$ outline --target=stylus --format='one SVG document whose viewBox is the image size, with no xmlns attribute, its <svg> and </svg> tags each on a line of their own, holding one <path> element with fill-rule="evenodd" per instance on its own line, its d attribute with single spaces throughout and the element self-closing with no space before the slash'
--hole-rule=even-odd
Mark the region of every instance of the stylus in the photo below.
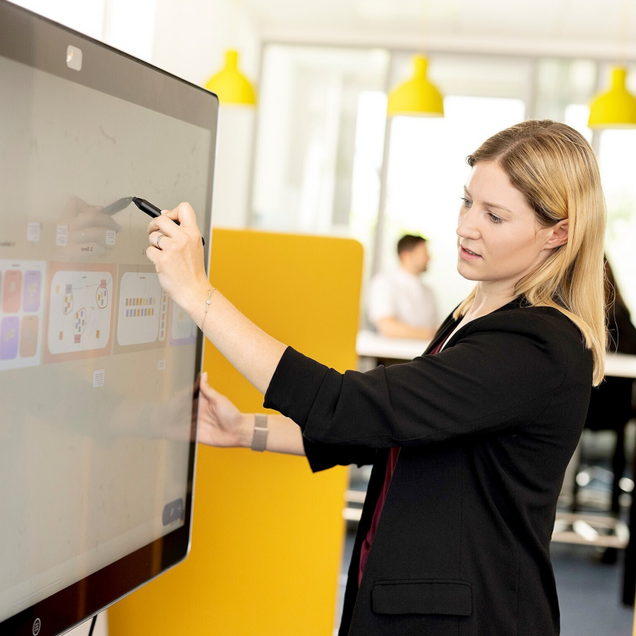
<svg viewBox="0 0 636 636">
<path fill-rule="evenodd" d="M 132 197 L 132 202 L 142 211 L 151 217 L 156 218 L 161 215 L 161 209 L 144 199 L 136 197 Z M 179 224 L 178 221 L 174 223 Z"/>
<path fill-rule="evenodd" d="M 144 199 L 136 197 L 132 197 L 132 202 L 142 211 L 148 215 L 154 218 L 161 216 L 161 209 Z M 174 221 L 175 225 L 180 225 L 179 221 Z M 203 245 L 205 245 L 205 240 L 202 236 Z"/>
</svg>

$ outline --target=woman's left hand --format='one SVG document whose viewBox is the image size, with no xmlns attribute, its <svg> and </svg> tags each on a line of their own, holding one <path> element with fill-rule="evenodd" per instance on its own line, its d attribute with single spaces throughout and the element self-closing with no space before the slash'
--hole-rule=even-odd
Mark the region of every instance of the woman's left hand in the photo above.
<svg viewBox="0 0 636 636">
<path fill-rule="evenodd" d="M 201 375 L 199 398 L 198 441 L 211 446 L 226 447 L 248 447 L 253 436 L 254 426 L 254 415 L 241 413 L 227 397 L 219 393 L 208 384 L 207 371 Z"/>
<path fill-rule="evenodd" d="M 148 227 L 150 245 L 146 251 L 146 255 L 155 266 L 161 286 L 171 299 L 191 315 L 192 311 L 189 305 L 205 297 L 210 286 L 204 267 L 202 238 L 196 220 L 195 214 L 191 206 L 184 202 L 172 210 L 162 211 L 162 215 L 152 220 Z M 176 225 L 173 221 L 179 221 L 180 225 Z"/>
</svg>

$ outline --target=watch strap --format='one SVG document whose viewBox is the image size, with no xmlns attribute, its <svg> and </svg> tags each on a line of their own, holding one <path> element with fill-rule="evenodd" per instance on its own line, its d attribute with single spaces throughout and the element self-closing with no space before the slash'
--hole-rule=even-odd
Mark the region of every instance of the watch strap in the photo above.
<svg viewBox="0 0 636 636">
<path fill-rule="evenodd" d="M 261 452 L 265 451 L 268 431 L 267 422 L 267 415 L 261 414 L 255 414 L 255 423 L 254 432 L 251 449 L 255 451 Z"/>
</svg>

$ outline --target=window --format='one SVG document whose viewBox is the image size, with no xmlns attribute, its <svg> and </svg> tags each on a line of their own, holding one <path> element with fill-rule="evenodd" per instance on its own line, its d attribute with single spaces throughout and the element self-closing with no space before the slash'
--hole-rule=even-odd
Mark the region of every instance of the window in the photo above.
<svg viewBox="0 0 636 636">
<path fill-rule="evenodd" d="M 251 225 L 272 230 L 342 235 L 356 238 L 368 247 L 372 239 L 377 215 L 386 105 L 385 87 L 389 56 L 387 51 L 269 45 L 264 51 L 261 98 L 258 123 Z"/>
<path fill-rule="evenodd" d="M 606 239 L 606 253 L 611 264 L 621 293 L 633 316 L 636 315 L 636 289 L 633 274 L 636 269 L 636 182 L 634 178 L 634 148 L 636 148 L 636 130 L 606 130 L 601 133 L 599 157 L 602 178 L 608 213 Z"/>
</svg>

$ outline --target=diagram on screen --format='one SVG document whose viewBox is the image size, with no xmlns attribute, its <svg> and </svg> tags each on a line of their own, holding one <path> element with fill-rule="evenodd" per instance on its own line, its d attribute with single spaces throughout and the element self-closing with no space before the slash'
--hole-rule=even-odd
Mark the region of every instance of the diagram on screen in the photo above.
<svg viewBox="0 0 636 636">
<path fill-rule="evenodd" d="M 121 346 L 128 346 L 163 342 L 165 338 L 167 314 L 167 299 L 161 288 L 157 274 L 148 272 L 126 272 L 121 277 L 119 292 L 119 299 L 117 333 L 117 343 Z"/>
<path fill-rule="evenodd" d="M 48 349 L 51 354 L 56 355 L 103 349 L 108 345 L 110 337 L 111 321 L 110 299 L 113 288 L 113 277 L 109 271 L 71 271 L 61 270 L 54 273 L 51 283 L 48 334 Z"/>
<path fill-rule="evenodd" d="M 0 371 L 37 365 L 40 361 L 41 346 L 40 327 L 42 323 L 42 294 L 43 296 L 42 283 L 46 270 L 46 261 L 16 261 L 0 260 Z"/>
</svg>

